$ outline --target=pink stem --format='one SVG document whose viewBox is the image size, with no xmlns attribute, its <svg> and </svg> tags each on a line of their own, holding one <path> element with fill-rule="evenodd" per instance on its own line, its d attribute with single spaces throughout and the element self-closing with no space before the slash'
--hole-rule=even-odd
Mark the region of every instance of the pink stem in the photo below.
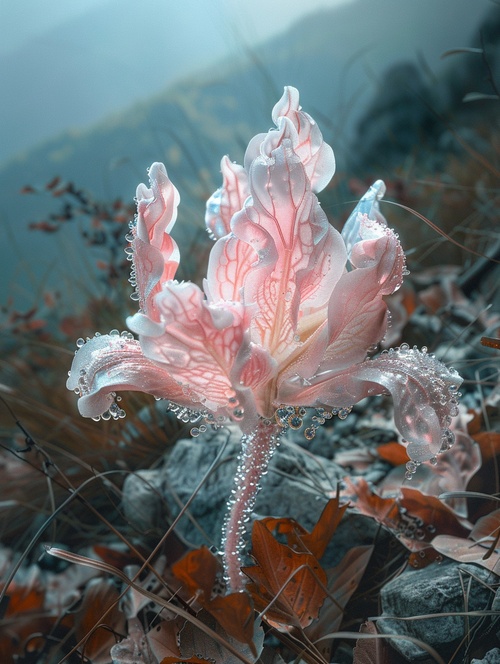
<svg viewBox="0 0 500 664">
<path fill-rule="evenodd" d="M 238 592 L 244 590 L 245 578 L 241 571 L 244 542 L 243 538 L 254 507 L 262 476 L 266 471 L 270 460 L 279 442 L 281 428 L 276 424 L 260 420 L 254 434 L 242 436 L 242 450 L 239 457 L 238 464 L 232 496 L 228 502 L 228 511 L 224 526 L 222 543 L 224 556 L 225 577 L 230 592 Z"/>
</svg>

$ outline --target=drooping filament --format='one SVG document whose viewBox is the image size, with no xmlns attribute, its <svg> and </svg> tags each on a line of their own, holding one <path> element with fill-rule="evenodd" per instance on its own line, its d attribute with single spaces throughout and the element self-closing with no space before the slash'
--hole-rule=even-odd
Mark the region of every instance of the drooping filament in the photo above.
<svg viewBox="0 0 500 664">
<path fill-rule="evenodd" d="M 266 420 L 260 420 L 255 432 L 250 435 L 244 435 L 241 441 L 242 447 L 238 462 L 237 470 L 230 500 L 228 502 L 228 511 L 224 525 L 222 542 L 225 573 L 225 577 L 230 593 L 244 590 L 244 576 L 241 571 L 242 561 L 241 557 L 244 546 L 244 536 L 248 522 L 254 507 L 262 476 L 266 472 L 270 460 L 279 442 L 283 429 L 277 423 Z"/>
</svg>

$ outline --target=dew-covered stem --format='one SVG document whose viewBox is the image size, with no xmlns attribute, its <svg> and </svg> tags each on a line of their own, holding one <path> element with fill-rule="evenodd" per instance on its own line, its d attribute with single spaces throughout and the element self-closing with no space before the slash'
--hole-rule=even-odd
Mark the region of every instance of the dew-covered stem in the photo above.
<svg viewBox="0 0 500 664">
<path fill-rule="evenodd" d="M 266 471 L 270 460 L 278 444 L 282 428 L 278 424 L 260 420 L 254 434 L 242 436 L 242 446 L 231 497 L 228 503 L 228 510 L 224 526 L 222 544 L 223 549 L 225 578 L 230 592 L 242 591 L 245 584 L 244 576 L 241 570 L 245 531 L 254 507 L 262 476 Z"/>
</svg>

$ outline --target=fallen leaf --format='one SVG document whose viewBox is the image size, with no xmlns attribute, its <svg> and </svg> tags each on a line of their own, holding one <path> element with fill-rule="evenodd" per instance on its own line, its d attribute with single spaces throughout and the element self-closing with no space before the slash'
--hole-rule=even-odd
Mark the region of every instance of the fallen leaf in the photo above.
<svg viewBox="0 0 500 664">
<path fill-rule="evenodd" d="M 212 594 L 216 580 L 217 572 L 221 571 L 221 563 L 205 546 L 188 553 L 179 561 L 172 566 L 172 573 L 183 585 L 191 597 L 196 598 L 199 604 L 215 618 L 228 635 L 245 644 L 255 653 L 253 638 L 254 633 L 253 622 L 254 609 L 250 596 L 245 593 L 234 593 L 224 596 L 215 595 L 212 599 Z"/>
<path fill-rule="evenodd" d="M 218 664 L 241 664 L 241 660 L 234 655 L 231 651 L 209 635 L 199 629 L 188 621 L 179 632 L 179 649 L 183 658 L 180 661 L 199 662 L 209 661 Z M 256 625 L 252 622 L 253 650 L 247 645 L 233 638 L 216 622 L 215 618 L 206 611 L 202 610 L 197 614 L 197 618 L 221 636 L 227 643 L 238 651 L 243 657 L 252 662 L 256 661 L 263 648 L 264 632 L 260 626 Z"/>
<path fill-rule="evenodd" d="M 387 643 L 386 639 L 377 638 L 374 636 L 378 634 L 376 626 L 372 621 L 366 621 L 360 628 L 360 634 L 372 635 L 376 638 L 359 638 L 353 650 L 353 664 L 395 664 L 400 661 L 396 651 L 391 648 Z"/>
<path fill-rule="evenodd" d="M 290 547 L 277 541 L 263 522 L 255 521 L 252 533 L 252 556 L 256 562 L 256 566 L 241 568 L 251 581 L 247 588 L 252 595 L 256 609 L 264 613 L 267 621 L 278 628 L 288 630 L 290 626 L 307 627 L 317 616 L 326 596 L 327 576 L 315 556 L 310 553 L 303 553 L 295 551 Z"/>
<path fill-rule="evenodd" d="M 124 615 L 118 608 L 119 593 L 112 581 L 100 579 L 95 583 L 90 582 L 87 586 L 81 605 L 75 617 L 75 630 L 77 641 L 84 641 L 80 652 L 94 664 L 108 664 L 110 648 L 116 643 L 116 635 L 124 633 L 125 623 Z M 109 613 L 103 618 L 109 608 Z"/>
<path fill-rule="evenodd" d="M 197 598 L 203 606 L 207 604 L 210 600 L 214 586 L 217 572 L 221 567 L 219 562 L 215 556 L 211 553 L 207 547 L 201 547 L 186 554 L 178 561 L 171 568 L 174 575 L 183 585 L 192 597 Z"/>
<path fill-rule="evenodd" d="M 142 664 L 157 664 L 158 660 L 152 650 L 144 632 L 141 622 L 137 618 L 133 618 L 128 621 L 128 637 L 113 646 L 109 653 L 112 659 L 113 664 L 135 664 L 139 662 Z"/>
<path fill-rule="evenodd" d="M 399 443 L 395 442 L 390 442 L 377 446 L 377 453 L 381 459 L 389 462 L 394 466 L 398 466 L 406 464 L 409 460 L 409 458 L 405 447 Z"/>
<path fill-rule="evenodd" d="M 487 558 L 485 557 L 489 550 L 489 547 L 481 545 L 469 539 L 447 535 L 439 535 L 432 540 L 432 546 L 442 554 L 456 561 L 465 563 L 470 562 L 476 563 L 500 576 L 500 554 L 497 550 Z"/>
<path fill-rule="evenodd" d="M 319 613 L 318 620 L 311 624 L 305 631 L 309 639 L 313 642 L 318 642 L 317 647 L 323 656 L 329 661 L 331 654 L 331 650 L 334 638 L 323 638 L 340 628 L 347 603 L 357 588 L 364 574 L 374 548 L 373 546 L 357 546 L 348 551 L 337 566 L 327 572 L 329 593 Z"/>
</svg>

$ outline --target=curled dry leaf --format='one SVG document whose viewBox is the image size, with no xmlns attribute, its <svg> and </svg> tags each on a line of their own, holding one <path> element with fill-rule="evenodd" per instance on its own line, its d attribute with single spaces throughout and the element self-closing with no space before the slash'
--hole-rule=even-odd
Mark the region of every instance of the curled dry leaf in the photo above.
<svg viewBox="0 0 500 664">
<path fill-rule="evenodd" d="M 442 554 L 459 562 L 472 562 L 478 564 L 500 576 L 500 548 L 499 544 L 500 530 L 500 508 L 478 520 L 470 534 L 470 538 L 442 535 L 435 537 L 432 541 L 432 546 Z"/>
<path fill-rule="evenodd" d="M 307 636 L 313 642 L 318 642 L 317 647 L 320 653 L 329 661 L 333 642 L 333 638 L 324 638 L 329 634 L 338 630 L 341 625 L 346 605 L 358 586 L 365 571 L 373 551 L 374 546 L 359 546 L 349 550 L 338 565 L 327 572 L 328 582 L 328 595 L 320 610 L 318 619 L 306 629 Z"/>
<path fill-rule="evenodd" d="M 457 514 L 436 497 L 425 495 L 419 490 L 406 487 L 401 489 L 398 496 L 394 498 L 383 498 L 375 493 L 363 478 L 354 483 L 348 478 L 343 478 L 348 490 L 352 495 L 352 499 L 356 510 L 362 514 L 372 517 L 397 535 L 403 544 L 412 551 L 418 551 L 428 548 L 436 533 L 466 537 L 470 531 L 471 526 L 463 519 L 459 518 Z"/>
<path fill-rule="evenodd" d="M 161 659 L 156 658 L 145 635 L 141 622 L 136 618 L 132 618 L 128 621 L 127 630 L 129 636 L 113 646 L 109 653 L 112 659 L 113 664 L 134 664 L 139 661 L 142 664 L 157 664 Z"/>
<path fill-rule="evenodd" d="M 87 587 L 81 606 L 75 618 L 75 625 L 76 637 L 78 641 L 84 640 L 80 652 L 94 664 L 107 664 L 109 660 L 109 653 L 111 648 L 116 642 L 118 636 L 124 633 L 125 625 L 125 619 L 118 606 L 119 592 L 111 581 L 101 579 L 94 583 L 90 582 Z"/>
<path fill-rule="evenodd" d="M 397 654 L 387 643 L 386 639 L 376 638 L 378 632 L 375 623 L 367 620 L 360 628 L 360 634 L 373 635 L 374 638 L 359 638 L 356 642 L 353 652 L 353 664 L 395 664 L 399 659 Z"/>
<path fill-rule="evenodd" d="M 262 650 L 263 646 L 264 632 L 260 626 L 255 625 L 251 646 L 233 638 L 215 621 L 214 616 L 202 609 L 197 617 L 211 629 L 219 634 L 225 642 L 241 654 L 241 659 L 239 658 L 221 643 L 194 626 L 188 620 L 179 633 L 179 649 L 182 655 L 180 660 L 163 660 L 162 664 L 175 663 L 179 661 L 200 662 L 208 661 L 217 664 L 241 664 L 241 662 L 256 662 Z M 254 625 L 252 620 L 252 629 Z"/>
<path fill-rule="evenodd" d="M 252 556 L 257 564 L 253 567 L 242 568 L 244 572 L 251 580 L 248 589 L 252 594 L 257 610 L 265 613 L 265 617 L 268 622 L 279 629 L 287 629 L 291 625 L 306 627 L 316 618 L 326 597 L 327 576 L 318 561 L 324 554 L 327 545 L 341 520 L 348 505 L 340 505 L 338 496 L 327 503 L 318 521 L 310 533 L 292 518 L 268 518 L 255 522 L 252 535 Z M 287 545 L 278 542 L 273 535 L 273 531 L 287 539 Z"/>
<path fill-rule="evenodd" d="M 188 553 L 179 561 L 172 566 L 172 572 L 188 592 L 191 598 L 195 598 L 200 606 L 213 616 L 229 636 L 248 646 L 254 655 L 256 652 L 253 641 L 254 633 L 254 609 L 249 595 L 245 593 L 234 593 L 224 596 L 217 595 L 212 597 L 214 587 L 216 583 L 217 574 L 221 572 L 221 565 L 217 558 L 204 546 Z"/>
</svg>

